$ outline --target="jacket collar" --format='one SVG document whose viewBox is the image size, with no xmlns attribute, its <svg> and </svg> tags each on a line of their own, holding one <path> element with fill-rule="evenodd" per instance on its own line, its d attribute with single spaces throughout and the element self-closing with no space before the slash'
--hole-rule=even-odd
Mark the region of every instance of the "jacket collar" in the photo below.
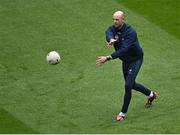
<svg viewBox="0 0 180 135">
<path fill-rule="evenodd" d="M 113 25 L 113 27 L 114 27 L 116 31 L 121 32 L 123 31 L 126 26 L 126 23 L 125 23 L 119 28 L 118 26 L 118 28 Z"/>
</svg>

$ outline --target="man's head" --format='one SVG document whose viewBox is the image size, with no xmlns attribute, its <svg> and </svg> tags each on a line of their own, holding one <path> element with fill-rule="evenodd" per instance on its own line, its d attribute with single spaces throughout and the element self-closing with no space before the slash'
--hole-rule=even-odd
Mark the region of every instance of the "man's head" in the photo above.
<svg viewBox="0 0 180 135">
<path fill-rule="evenodd" d="M 113 18 L 114 26 L 118 28 L 122 28 L 121 27 L 124 23 L 124 18 L 125 20 L 124 13 L 121 11 L 117 11 L 113 14 Z"/>
</svg>

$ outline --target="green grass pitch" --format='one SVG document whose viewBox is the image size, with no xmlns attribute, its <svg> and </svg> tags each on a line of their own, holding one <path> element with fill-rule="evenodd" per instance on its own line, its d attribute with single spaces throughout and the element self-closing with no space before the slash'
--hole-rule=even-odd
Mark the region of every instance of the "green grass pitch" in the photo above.
<svg viewBox="0 0 180 135">
<path fill-rule="evenodd" d="M 95 133 L 110 133 L 114 134 L 137 133 L 180 133 L 180 102 L 179 98 L 180 78 L 180 23 L 179 0 L 153 0 L 149 1 L 143 0 L 113 0 L 109 1 L 105 0 L 8 0 L 0 0 L 0 72 L 0 133 Z M 105 42 L 104 31 L 112 22 L 112 13 L 121 8 L 127 15 L 127 22 L 136 29 L 141 45 L 145 51 L 144 63 L 137 79 L 140 82 L 152 89 L 156 89 L 159 94 L 159 98 L 155 102 L 153 108 L 149 109 L 143 108 L 147 98 L 139 93 L 133 91 L 133 95 L 126 120 L 122 122 L 114 122 L 113 119 L 119 111 L 122 104 L 124 91 L 123 86 L 124 84 L 121 69 L 121 62 L 117 60 L 112 61 L 101 67 L 96 66 L 95 61 L 98 55 L 107 55 L 115 50 L 105 48 Z M 46 63 L 46 55 L 50 50 L 55 50 L 60 53 L 62 60 L 59 64 L 53 66 Z"/>
</svg>

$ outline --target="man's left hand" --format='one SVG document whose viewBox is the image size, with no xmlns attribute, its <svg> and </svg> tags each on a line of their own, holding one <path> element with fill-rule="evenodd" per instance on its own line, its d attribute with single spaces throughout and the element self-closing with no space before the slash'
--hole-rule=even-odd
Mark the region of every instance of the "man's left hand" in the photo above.
<svg viewBox="0 0 180 135">
<path fill-rule="evenodd" d="M 96 64 L 100 66 L 104 64 L 107 60 L 107 57 L 105 56 L 99 56 L 96 61 Z"/>
</svg>

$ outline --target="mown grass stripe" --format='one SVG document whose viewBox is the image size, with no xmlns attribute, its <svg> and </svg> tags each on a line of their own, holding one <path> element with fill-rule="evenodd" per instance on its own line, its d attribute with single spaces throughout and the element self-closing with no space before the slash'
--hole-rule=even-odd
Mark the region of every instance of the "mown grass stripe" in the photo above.
<svg viewBox="0 0 180 135">
<path fill-rule="evenodd" d="M 24 123 L 20 120 L 16 118 L 8 112 L 2 108 L 0 108 L 0 132 L 1 134 L 5 134 L 5 133 L 7 134 L 16 133 L 20 134 L 25 133 L 39 133 L 35 131 L 30 127 Z"/>
</svg>

